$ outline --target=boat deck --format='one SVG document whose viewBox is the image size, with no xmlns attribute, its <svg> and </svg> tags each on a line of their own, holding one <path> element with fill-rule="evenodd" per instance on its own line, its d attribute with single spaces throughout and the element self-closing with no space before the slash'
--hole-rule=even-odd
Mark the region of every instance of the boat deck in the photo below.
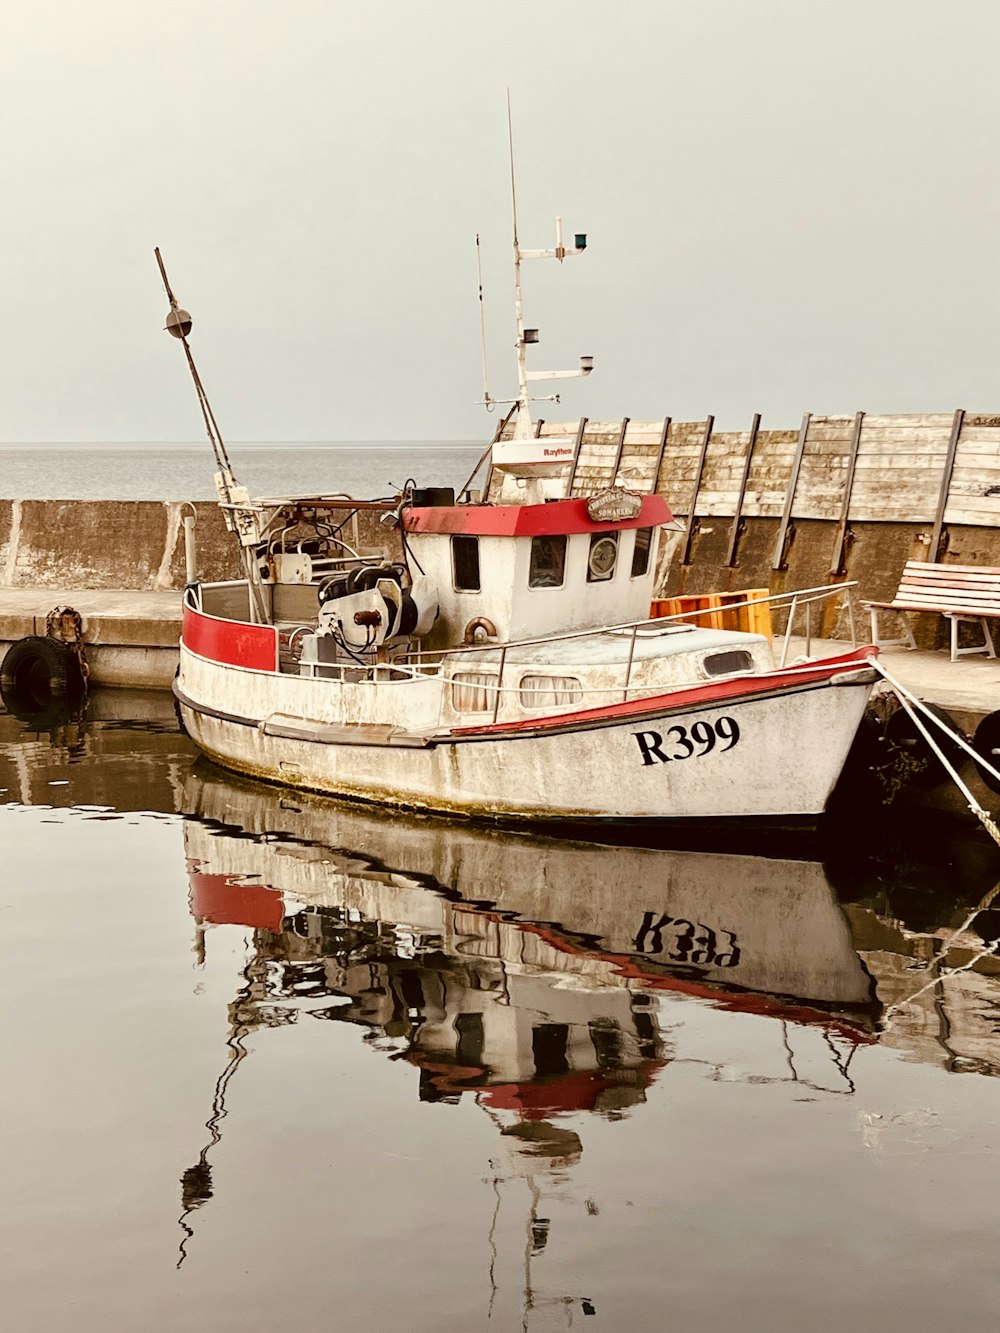
<svg viewBox="0 0 1000 1333">
<path fill-rule="evenodd" d="M 44 634 L 46 613 L 56 606 L 73 606 L 83 615 L 85 642 L 96 647 L 145 649 L 143 670 L 149 672 L 148 651 L 157 649 L 166 654 L 158 672 L 162 685 L 168 686 L 176 666 L 181 617 L 181 595 L 177 592 L 60 589 L 0 588 L 0 655 L 10 642 L 34 634 Z M 1000 709 L 1000 660 L 970 655 L 952 663 L 948 651 L 913 651 L 896 647 L 883 649 L 881 657 L 888 670 L 917 695 L 955 713 L 982 714 Z M 830 656 L 849 651 L 852 645 L 844 641 L 811 639 L 811 656 Z M 805 639 L 792 638 L 789 661 L 805 651 Z M 146 680 L 117 679 L 114 684 L 146 684 Z M 121 656 L 121 673 L 129 675 L 128 656 Z"/>
</svg>

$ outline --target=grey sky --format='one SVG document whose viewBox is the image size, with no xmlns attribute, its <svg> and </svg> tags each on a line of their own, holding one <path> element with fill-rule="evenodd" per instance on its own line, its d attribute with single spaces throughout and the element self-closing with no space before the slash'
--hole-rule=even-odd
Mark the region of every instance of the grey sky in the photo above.
<svg viewBox="0 0 1000 1333">
<path fill-rule="evenodd" d="M 341 0 L 5 0 L 0 51 L 2 129 L 0 440 L 198 440 L 201 424 L 178 347 L 161 331 L 166 307 L 151 250 L 161 245 L 176 293 L 197 319 L 193 344 L 225 437 L 237 440 L 480 438 L 493 428 L 482 409 L 474 235 L 483 235 L 492 393 L 507 397 L 514 381 L 504 86 L 512 87 L 522 244 L 550 245 L 556 212 L 591 238 L 587 255 L 570 263 L 527 266 L 526 313 L 543 334 L 535 365 L 571 367 L 581 352 L 596 356 L 594 377 L 567 384 L 560 407 L 537 408 L 548 419 L 716 415 L 720 425 L 741 426 L 759 409 L 767 426 L 795 425 L 801 412 L 1000 410 L 1000 95 L 1000 5 L 992 0 L 594 0 L 424 0 L 345 3 Z"/>
</svg>

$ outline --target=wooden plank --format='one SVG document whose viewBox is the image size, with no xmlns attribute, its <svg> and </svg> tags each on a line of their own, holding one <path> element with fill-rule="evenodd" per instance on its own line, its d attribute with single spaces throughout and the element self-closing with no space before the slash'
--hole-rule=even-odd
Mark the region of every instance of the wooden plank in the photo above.
<svg viewBox="0 0 1000 1333">
<path fill-rule="evenodd" d="M 910 468 L 915 474 L 926 475 L 932 466 L 937 471 L 946 458 L 946 449 L 942 448 L 925 455 L 909 452 L 869 454 L 860 453 L 857 462 L 858 474 L 871 471 L 886 471 L 890 473 Z M 935 477 L 934 492 L 938 488 Z"/>
<path fill-rule="evenodd" d="M 911 560 L 904 563 L 904 573 L 912 571 L 924 578 L 933 577 L 934 573 L 939 570 L 958 575 L 981 574 L 995 577 L 1000 576 L 1000 566 L 988 566 L 980 564 L 964 564 L 949 562 L 941 562 L 933 563 L 921 561 Z"/>
<path fill-rule="evenodd" d="M 996 526 L 1000 520 L 1000 510 L 994 506 L 988 507 L 978 507 L 967 505 L 962 507 L 950 508 L 946 510 L 945 519 L 946 524 L 950 526 L 962 526 L 989 527 Z"/>
<path fill-rule="evenodd" d="M 942 413 L 918 414 L 880 414 L 874 413 L 866 418 L 874 428 L 887 427 L 905 428 L 924 427 L 931 427 L 940 429 L 947 432 L 951 425 L 953 417 L 952 411 Z"/>
</svg>

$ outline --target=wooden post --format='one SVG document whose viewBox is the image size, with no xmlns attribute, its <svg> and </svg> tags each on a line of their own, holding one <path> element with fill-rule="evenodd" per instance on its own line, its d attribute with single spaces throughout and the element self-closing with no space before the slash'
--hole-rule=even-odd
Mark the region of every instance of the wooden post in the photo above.
<svg viewBox="0 0 1000 1333">
<path fill-rule="evenodd" d="M 811 417 L 811 413 L 806 413 L 802 420 L 786 492 L 785 502 L 775 546 L 772 564 L 773 570 L 778 571 L 786 569 L 786 545 L 788 529 Z"/>
<path fill-rule="evenodd" d="M 656 463 L 650 489 L 651 493 L 658 493 L 659 477 L 666 449 L 672 418 L 668 416 L 664 418 Z"/>
<path fill-rule="evenodd" d="M 943 520 L 948 501 L 955 459 L 965 413 L 964 409 L 957 409 L 954 415 L 945 462 L 943 470 L 936 512 L 930 540 L 927 550 L 927 560 L 932 563 L 940 562 L 943 552 Z"/>
<path fill-rule="evenodd" d="M 610 480 L 610 485 L 615 486 L 624 448 L 626 431 L 629 420 L 627 417 L 622 420 L 617 447 L 617 452 Z"/>
<path fill-rule="evenodd" d="M 691 551 L 695 529 L 695 513 L 709 444 L 714 424 L 714 415 L 709 415 L 706 420 L 705 431 L 699 455 L 693 489 L 688 509 L 687 524 L 684 547 L 680 563 L 685 566 L 689 564 Z"/>
<path fill-rule="evenodd" d="M 576 476 L 578 461 L 582 446 L 586 426 L 588 419 L 582 416 L 579 421 L 575 440 L 573 456 L 567 483 L 566 492 L 567 499 L 572 497 Z"/>
<path fill-rule="evenodd" d="M 842 576 L 845 572 L 845 561 L 849 512 L 864 417 L 864 412 L 857 412 L 855 417 L 840 517 L 837 529 L 831 565 L 831 576 Z"/>
<path fill-rule="evenodd" d="M 742 512 L 752 459 L 758 434 L 761 417 L 760 413 L 756 413 L 752 422 L 737 501 L 731 527 L 726 557 L 724 563 L 725 567 L 731 568 L 735 566 L 738 543 L 742 525 Z"/>
<path fill-rule="evenodd" d="M 544 419 L 540 419 L 535 423 L 534 436 L 535 439 L 541 438 L 541 434 L 544 423 Z"/>
</svg>

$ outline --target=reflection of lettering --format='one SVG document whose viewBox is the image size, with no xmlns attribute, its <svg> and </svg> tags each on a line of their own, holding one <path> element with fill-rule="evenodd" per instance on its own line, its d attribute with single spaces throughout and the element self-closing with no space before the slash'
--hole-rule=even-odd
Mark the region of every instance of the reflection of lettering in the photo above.
<svg viewBox="0 0 1000 1333">
<path fill-rule="evenodd" d="M 709 967 L 729 968 L 739 965 L 741 954 L 734 932 L 726 930 L 714 930 L 703 923 L 696 923 L 684 918 L 674 918 L 665 913 L 658 916 L 655 911 L 646 911 L 633 942 L 637 952 L 650 955 L 661 954 L 671 961 Z M 663 935 L 669 926 L 675 935 L 672 948 L 665 947 Z"/>
<path fill-rule="evenodd" d="M 712 722 L 700 718 L 689 728 L 679 724 L 672 726 L 666 731 L 667 741 L 660 732 L 652 730 L 633 733 L 639 747 L 643 765 L 649 766 L 658 761 L 663 763 L 692 757 L 703 757 L 715 748 L 717 738 L 727 742 L 720 750 L 720 754 L 732 749 L 740 739 L 740 728 L 733 717 L 723 716 Z M 677 747 L 672 754 L 667 754 L 664 749 L 665 745 Z M 696 754 L 696 745 L 700 748 Z"/>
</svg>

